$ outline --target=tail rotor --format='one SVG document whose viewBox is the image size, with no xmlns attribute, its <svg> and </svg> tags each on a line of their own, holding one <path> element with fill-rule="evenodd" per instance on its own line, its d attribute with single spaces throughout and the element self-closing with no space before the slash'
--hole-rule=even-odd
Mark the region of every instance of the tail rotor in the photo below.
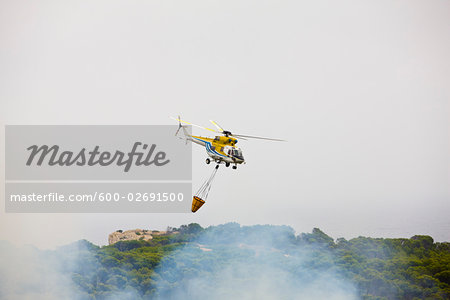
<svg viewBox="0 0 450 300">
<path fill-rule="evenodd" d="M 178 116 L 179 126 L 175 134 L 175 136 L 177 136 L 179 132 L 182 127 L 180 120 L 180 116 Z"/>
</svg>

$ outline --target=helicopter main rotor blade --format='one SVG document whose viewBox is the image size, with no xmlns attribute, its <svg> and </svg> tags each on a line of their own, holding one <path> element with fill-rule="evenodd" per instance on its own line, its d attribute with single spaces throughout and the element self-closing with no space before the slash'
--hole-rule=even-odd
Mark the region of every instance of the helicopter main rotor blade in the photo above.
<svg viewBox="0 0 450 300">
<path fill-rule="evenodd" d="M 245 141 L 249 140 L 246 138 L 242 138 L 244 137 L 239 136 L 239 139 L 242 140 L 247 140 Z M 233 137 L 235 137 L 235 135 L 230 135 Z"/>
<path fill-rule="evenodd" d="M 222 132 L 226 131 L 216 122 L 212 120 L 209 121 L 221 132 Z"/>
<path fill-rule="evenodd" d="M 197 127 L 203 129 L 211 131 L 217 133 L 222 133 L 215 130 L 205 127 L 198 125 L 185 121 L 182 120 L 178 118 L 173 117 L 169 117 L 172 119 L 189 125 Z"/>
<path fill-rule="evenodd" d="M 264 140 L 279 141 L 287 141 L 285 140 L 279 139 L 275 139 L 271 138 L 261 137 L 245 135 L 238 134 L 234 134 L 231 136 L 243 138 L 245 137 L 246 138 L 260 139 Z"/>
</svg>

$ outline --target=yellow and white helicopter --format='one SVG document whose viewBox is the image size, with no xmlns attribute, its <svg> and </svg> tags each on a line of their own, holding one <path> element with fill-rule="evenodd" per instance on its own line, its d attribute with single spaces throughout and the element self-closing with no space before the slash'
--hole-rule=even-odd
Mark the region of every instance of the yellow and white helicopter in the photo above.
<svg viewBox="0 0 450 300">
<path fill-rule="evenodd" d="M 209 156 L 206 160 L 206 164 L 210 164 L 212 160 L 219 164 L 224 163 L 227 168 L 233 163 L 232 169 L 236 169 L 238 164 L 243 164 L 245 161 L 241 149 L 235 146 L 238 142 L 237 138 L 245 140 L 248 138 L 265 140 L 276 141 L 283 141 L 285 140 L 237 134 L 234 134 L 229 131 L 223 129 L 217 122 L 210 120 L 210 121 L 218 130 L 205 127 L 181 120 L 180 118 L 170 117 L 179 122 L 179 127 L 175 135 L 177 135 L 182 128 L 186 141 L 190 141 L 205 147 L 206 151 Z M 186 129 L 181 123 L 187 124 L 193 126 L 217 133 L 223 134 L 221 136 L 216 136 L 212 138 L 190 135 Z"/>
</svg>

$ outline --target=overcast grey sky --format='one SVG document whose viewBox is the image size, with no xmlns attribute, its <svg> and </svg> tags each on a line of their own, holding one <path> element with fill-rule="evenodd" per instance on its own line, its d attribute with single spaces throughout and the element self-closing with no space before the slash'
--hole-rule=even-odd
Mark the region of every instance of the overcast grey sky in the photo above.
<svg viewBox="0 0 450 300">
<path fill-rule="evenodd" d="M 135 1 L 0 1 L 0 123 L 5 124 L 174 124 L 167 116 L 180 114 L 187 120 L 207 127 L 210 119 L 235 132 L 288 139 L 287 143 L 240 141 L 248 164 L 236 170 L 221 168 L 206 205 L 196 214 L 10 214 L 0 213 L 0 238 L 19 243 L 31 243 L 40 247 L 51 247 L 84 238 L 99 244 L 107 244 L 107 234 L 118 229 L 150 228 L 159 229 L 194 222 L 205 226 L 234 221 L 244 224 L 286 224 L 303 233 L 317 226 L 335 238 L 363 235 L 377 237 L 409 237 L 415 234 L 430 234 L 437 240 L 450 241 L 450 123 L 450 1 L 277 1 L 273 0 Z M 205 164 L 206 150 L 193 145 L 193 185 L 195 190 L 209 174 L 212 167 Z M 0 168 L 4 169 L 4 134 L 2 130 Z M 4 175 L 2 171 L 1 198 L 3 204 Z M 208 134 L 194 128 L 194 134 Z"/>
</svg>

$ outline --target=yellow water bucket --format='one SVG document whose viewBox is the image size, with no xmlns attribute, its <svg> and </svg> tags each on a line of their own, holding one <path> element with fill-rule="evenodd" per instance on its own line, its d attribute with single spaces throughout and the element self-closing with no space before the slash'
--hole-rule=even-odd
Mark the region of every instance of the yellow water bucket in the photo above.
<svg viewBox="0 0 450 300">
<path fill-rule="evenodd" d="M 199 208 L 200 210 L 201 206 L 206 202 L 200 198 L 196 196 L 193 197 L 192 205 L 192 209 L 191 209 L 194 214 Z"/>
</svg>

